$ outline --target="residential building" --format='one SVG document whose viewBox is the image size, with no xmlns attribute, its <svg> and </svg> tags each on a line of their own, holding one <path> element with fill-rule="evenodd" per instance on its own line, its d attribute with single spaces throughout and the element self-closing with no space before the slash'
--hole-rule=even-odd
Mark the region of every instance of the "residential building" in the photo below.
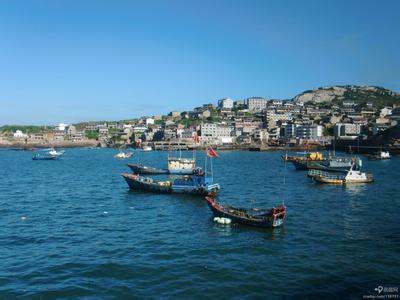
<svg viewBox="0 0 400 300">
<path fill-rule="evenodd" d="M 323 127 L 320 125 L 313 124 L 311 125 L 301 125 L 296 127 L 296 138 L 304 140 L 320 140 L 323 136 Z"/>
<path fill-rule="evenodd" d="M 233 142 L 233 138 L 232 134 L 234 130 L 234 127 L 229 125 L 224 124 L 208 123 L 203 123 L 201 126 L 201 136 L 200 138 L 202 142 L 209 144 L 218 144 L 231 143 Z"/>
<path fill-rule="evenodd" d="M 340 139 L 353 139 L 360 135 L 361 131 L 361 127 L 360 124 L 346 123 L 338 123 L 334 125 L 334 134 L 335 138 Z"/>
<path fill-rule="evenodd" d="M 245 104 L 250 111 L 260 111 L 266 108 L 267 106 L 267 100 L 261 97 L 252 97 L 245 100 Z"/>
<path fill-rule="evenodd" d="M 228 98 L 223 98 L 225 99 L 218 100 L 218 107 L 222 109 L 222 110 L 231 109 L 232 109 L 234 104 L 232 99 Z"/>
</svg>

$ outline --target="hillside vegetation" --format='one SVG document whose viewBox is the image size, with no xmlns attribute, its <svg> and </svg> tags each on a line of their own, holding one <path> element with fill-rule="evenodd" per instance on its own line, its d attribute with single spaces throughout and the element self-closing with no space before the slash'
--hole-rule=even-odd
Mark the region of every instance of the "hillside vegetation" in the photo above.
<svg viewBox="0 0 400 300">
<path fill-rule="evenodd" d="M 394 104 L 400 105 L 400 94 L 382 87 L 372 86 L 362 86 L 347 85 L 343 86 L 335 86 L 323 87 L 313 90 L 306 91 L 294 97 L 293 100 L 297 102 L 301 102 L 305 103 L 309 102 L 320 103 L 324 103 L 341 104 L 345 101 L 354 101 L 355 104 L 364 105 L 368 102 L 373 103 L 375 107 L 391 106 Z"/>
</svg>

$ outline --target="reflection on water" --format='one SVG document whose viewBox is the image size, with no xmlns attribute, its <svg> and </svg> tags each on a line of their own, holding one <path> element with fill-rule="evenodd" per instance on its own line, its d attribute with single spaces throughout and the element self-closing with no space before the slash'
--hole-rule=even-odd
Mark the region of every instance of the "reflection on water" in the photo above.
<svg viewBox="0 0 400 300">
<path fill-rule="evenodd" d="M 350 195 L 353 196 L 360 196 L 368 190 L 368 185 L 371 185 L 371 183 L 358 183 L 356 184 L 349 184 L 343 185 L 344 190 Z"/>
</svg>

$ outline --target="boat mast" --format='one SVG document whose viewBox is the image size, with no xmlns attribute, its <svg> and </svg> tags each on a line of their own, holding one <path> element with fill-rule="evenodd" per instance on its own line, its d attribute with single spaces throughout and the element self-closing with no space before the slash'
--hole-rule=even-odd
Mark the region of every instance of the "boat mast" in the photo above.
<svg viewBox="0 0 400 300">
<path fill-rule="evenodd" d="M 287 193 L 286 188 L 286 172 L 287 162 L 287 158 L 284 162 L 284 174 L 283 178 L 284 194 L 282 200 L 282 205 L 284 206 L 286 194 Z M 287 157 L 287 152 L 286 155 Z"/>
</svg>

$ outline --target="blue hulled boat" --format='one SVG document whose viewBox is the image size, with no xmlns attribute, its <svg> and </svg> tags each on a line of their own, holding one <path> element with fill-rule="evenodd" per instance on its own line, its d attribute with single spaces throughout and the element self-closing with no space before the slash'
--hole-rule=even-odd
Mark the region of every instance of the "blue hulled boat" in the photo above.
<svg viewBox="0 0 400 300">
<path fill-rule="evenodd" d="M 61 158 L 58 156 L 54 156 L 46 154 L 42 154 L 38 153 L 32 156 L 32 160 L 57 160 Z"/>
<path fill-rule="evenodd" d="M 64 155 L 65 151 L 57 151 L 53 148 L 49 148 L 51 149 L 44 149 L 40 150 L 40 152 L 34 154 L 32 157 L 33 160 L 57 160 L 61 158 Z"/>
<path fill-rule="evenodd" d="M 124 173 L 122 175 L 128 184 L 130 189 L 154 192 L 161 193 L 183 193 L 201 195 L 215 194 L 219 191 L 220 187 L 218 183 L 212 183 L 212 177 L 206 176 L 203 174 L 191 175 L 187 175 L 180 178 L 177 178 L 172 181 L 156 181 L 149 177 L 145 177 L 133 174 Z"/>
</svg>

